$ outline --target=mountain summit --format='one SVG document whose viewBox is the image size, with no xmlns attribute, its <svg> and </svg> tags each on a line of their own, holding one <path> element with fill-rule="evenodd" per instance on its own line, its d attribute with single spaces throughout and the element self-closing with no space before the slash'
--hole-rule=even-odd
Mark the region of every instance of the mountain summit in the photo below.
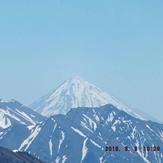
<svg viewBox="0 0 163 163">
<path fill-rule="evenodd" d="M 42 114 L 42 115 L 49 116 L 56 114 L 66 114 L 71 108 L 86 107 L 99 107 L 106 104 L 111 104 L 119 108 L 120 108 L 124 107 L 115 98 L 103 91 L 99 88 L 78 76 L 74 76 L 76 77 L 71 78 L 64 82 L 61 86 L 51 93 L 41 98 L 35 102 L 31 105 L 29 106 L 32 108 L 36 111 Z"/>
</svg>

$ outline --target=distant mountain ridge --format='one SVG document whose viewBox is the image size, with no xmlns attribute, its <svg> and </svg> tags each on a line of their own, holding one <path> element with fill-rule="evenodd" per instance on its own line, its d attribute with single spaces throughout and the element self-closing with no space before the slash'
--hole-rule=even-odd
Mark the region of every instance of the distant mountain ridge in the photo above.
<svg viewBox="0 0 163 163">
<path fill-rule="evenodd" d="M 69 112 L 71 108 L 86 107 L 99 107 L 107 104 L 111 104 L 115 106 L 119 109 L 123 110 L 137 117 L 142 117 L 132 111 L 121 103 L 115 98 L 107 93 L 103 91 L 99 88 L 78 76 L 74 76 L 76 77 L 71 78 L 66 81 L 59 87 L 54 91 L 45 96 L 42 97 L 30 105 L 29 107 L 41 114 L 48 117 L 57 114 L 65 114 Z"/>
</svg>

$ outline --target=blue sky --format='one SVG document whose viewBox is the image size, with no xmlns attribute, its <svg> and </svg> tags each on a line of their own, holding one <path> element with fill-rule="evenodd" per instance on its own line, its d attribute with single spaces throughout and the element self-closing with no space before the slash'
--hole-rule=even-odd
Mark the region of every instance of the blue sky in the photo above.
<svg viewBox="0 0 163 163">
<path fill-rule="evenodd" d="M 75 75 L 79 75 L 115 96 L 123 102 L 150 114 L 163 122 L 162 116 L 163 114 L 163 54 L 163 23 L 162 19 L 163 15 L 163 1 L 143 0 L 132 1 L 128 0 L 123 1 L 119 0 L 110 1 L 106 0 L 101 1 L 93 0 L 71 0 L 67 1 L 63 0 L 46 0 L 48 1 L 38 0 L 33 1 L 17 0 L 13 1 L 12 0 L 0 2 L 0 92 L 0 97 L 4 99 L 16 99 L 27 105 L 34 101 L 34 100 L 52 90 L 65 80 Z"/>
</svg>

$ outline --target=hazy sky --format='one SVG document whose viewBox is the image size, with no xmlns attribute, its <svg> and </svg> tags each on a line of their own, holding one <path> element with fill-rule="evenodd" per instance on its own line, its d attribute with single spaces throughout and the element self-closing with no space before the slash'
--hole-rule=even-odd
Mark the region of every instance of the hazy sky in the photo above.
<svg viewBox="0 0 163 163">
<path fill-rule="evenodd" d="M 0 3 L 0 98 L 5 99 L 16 99 L 27 105 L 43 95 L 54 89 L 65 80 L 75 75 L 79 75 L 116 97 L 123 102 L 150 114 L 163 122 L 163 26 L 163 0 L 138 0 L 134 1 L 128 0 L 64 0 L 7 0 Z"/>
</svg>

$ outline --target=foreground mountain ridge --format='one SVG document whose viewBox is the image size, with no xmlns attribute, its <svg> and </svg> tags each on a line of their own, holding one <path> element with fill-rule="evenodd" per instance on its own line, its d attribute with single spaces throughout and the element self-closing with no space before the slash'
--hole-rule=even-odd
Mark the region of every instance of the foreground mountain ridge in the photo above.
<svg viewBox="0 0 163 163">
<path fill-rule="evenodd" d="M 72 109 L 65 115 L 55 115 L 50 117 L 46 120 L 36 125 L 32 128 L 20 125 L 15 127 L 13 126 L 3 131 L 0 140 L 0 146 L 6 146 L 8 148 L 15 149 L 28 152 L 33 154 L 40 158 L 41 160 L 52 163 L 93 163 L 104 163 L 108 162 L 121 163 L 138 163 L 136 162 L 145 163 L 161 163 L 163 160 L 163 151 L 143 151 L 143 146 L 158 146 L 163 150 L 163 125 L 155 122 L 142 120 L 138 118 L 134 117 L 112 105 L 106 105 L 99 108 L 84 108 Z M 119 152 L 106 152 L 105 150 L 106 146 L 118 146 L 122 150 Z M 127 152 L 123 150 L 126 145 L 131 150 Z M 134 146 L 138 147 L 138 151 L 133 151 Z M 12 139 L 17 139 L 14 144 L 11 144 Z M 16 136 L 21 133 L 21 138 Z"/>
<path fill-rule="evenodd" d="M 42 161 L 38 159 L 33 157 L 34 156 L 27 154 L 29 153 L 19 152 L 14 152 L 8 149 L 0 147 L 0 162 L 3 163 L 45 163 L 43 162 Z"/>
</svg>

